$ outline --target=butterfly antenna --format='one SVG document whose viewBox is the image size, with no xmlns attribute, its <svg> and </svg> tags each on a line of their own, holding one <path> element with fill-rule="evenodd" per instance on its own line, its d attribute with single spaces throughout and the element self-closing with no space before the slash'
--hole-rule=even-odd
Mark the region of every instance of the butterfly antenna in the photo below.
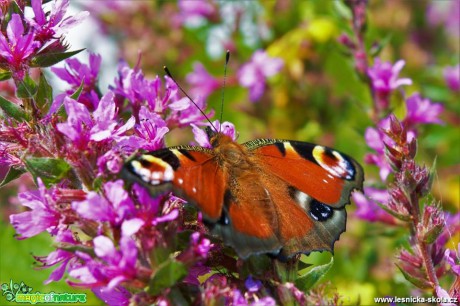
<svg viewBox="0 0 460 306">
<path fill-rule="evenodd" d="M 172 75 L 168 68 L 165 66 L 164 65 L 164 70 L 169 77 L 171 78 L 181 91 L 195 106 L 202 114 L 205 118 L 210 124 L 215 131 L 217 132 L 217 130 L 213 124 L 204 112 L 196 103 L 185 91 L 179 84 Z"/>
<path fill-rule="evenodd" d="M 224 75 L 222 91 L 221 100 L 220 120 L 220 129 L 222 128 L 223 111 L 224 97 L 226 84 L 227 72 L 227 68 L 230 57 L 230 52 L 228 49 L 226 52 L 226 59 L 224 69 Z M 218 131 L 220 132 L 222 131 Z"/>
</svg>

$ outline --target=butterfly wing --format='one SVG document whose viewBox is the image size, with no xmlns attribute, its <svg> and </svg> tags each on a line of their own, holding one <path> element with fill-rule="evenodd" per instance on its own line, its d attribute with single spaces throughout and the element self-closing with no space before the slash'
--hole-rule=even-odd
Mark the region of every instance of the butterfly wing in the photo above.
<svg viewBox="0 0 460 306">
<path fill-rule="evenodd" d="M 233 247 L 241 257 L 246 258 L 252 253 L 275 252 L 281 248 L 281 244 L 274 231 L 277 225 L 273 206 L 266 194 L 265 190 L 260 184 L 256 184 L 257 180 L 248 175 L 238 179 L 238 185 L 244 185 L 246 190 L 252 190 L 251 194 L 236 192 L 234 187 L 228 185 L 237 180 L 230 169 L 220 163 L 215 151 L 200 147 L 180 146 L 155 151 L 135 156 L 126 162 L 122 174 L 127 180 L 139 182 L 148 188 L 153 196 L 171 191 L 178 196 L 182 197 L 199 208 L 203 214 L 204 220 L 212 233 L 219 236 L 224 240 L 225 244 Z"/>
<path fill-rule="evenodd" d="M 309 143 L 283 140 L 259 139 L 243 144 L 248 149 L 253 160 L 270 179 L 276 187 L 269 185 L 269 190 L 277 212 L 279 238 L 283 245 L 282 255 L 289 256 L 299 252 L 306 253 L 316 250 L 327 250 L 332 251 L 334 243 L 345 230 L 346 222 L 346 212 L 344 207 L 349 201 L 352 189 L 361 189 L 364 177 L 362 167 L 350 157 L 332 149 Z"/>
<path fill-rule="evenodd" d="M 193 204 L 199 207 L 208 222 L 216 222 L 220 219 L 223 201 L 227 180 L 224 173 L 221 170 L 216 162 L 212 150 L 200 147 L 184 146 L 163 149 L 135 156 L 127 161 L 123 169 L 123 176 L 129 180 L 133 180 L 139 182 L 148 188 L 153 196 L 173 190 L 176 195 L 184 198 Z"/>
</svg>

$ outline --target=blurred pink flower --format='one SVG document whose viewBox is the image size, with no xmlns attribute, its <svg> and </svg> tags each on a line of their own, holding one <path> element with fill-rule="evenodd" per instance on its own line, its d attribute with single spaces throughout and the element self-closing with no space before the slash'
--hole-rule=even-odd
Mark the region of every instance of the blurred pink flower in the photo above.
<svg viewBox="0 0 460 306">
<path fill-rule="evenodd" d="M 391 172 L 391 167 L 387 160 L 385 156 L 385 151 L 384 140 L 388 140 L 380 129 L 385 128 L 386 124 L 386 120 L 384 118 L 379 124 L 379 129 L 374 128 L 370 127 L 366 129 L 365 136 L 365 140 L 369 147 L 375 151 L 375 153 L 370 153 L 365 156 L 365 161 L 367 164 L 371 164 L 375 165 L 379 167 L 379 173 L 382 180 L 385 181 Z"/>
<path fill-rule="evenodd" d="M 428 7 L 427 12 L 427 19 L 429 23 L 433 26 L 443 25 L 448 34 L 455 38 L 459 40 L 460 34 L 460 1 L 455 0 L 453 1 L 431 1 Z"/>
<path fill-rule="evenodd" d="M 389 99 L 392 91 L 399 87 L 403 85 L 412 85 L 412 80 L 408 78 L 403 78 L 399 79 L 399 74 L 405 64 L 405 60 L 399 60 L 393 65 L 389 62 L 383 62 L 378 58 L 376 58 L 373 66 L 368 69 L 368 75 L 371 81 L 372 88 L 375 92 L 377 99 L 377 106 L 381 109 L 387 109 L 389 106 Z"/>
<path fill-rule="evenodd" d="M 249 88 L 250 94 L 250 100 L 254 102 L 258 101 L 264 93 L 266 85 L 266 79 L 278 73 L 282 68 L 284 64 L 283 60 L 281 58 L 271 57 L 263 50 L 258 50 L 253 55 L 250 61 L 242 66 L 239 71 L 238 74 L 239 83 L 244 87 Z"/>
<path fill-rule="evenodd" d="M 376 203 L 385 204 L 389 201 L 390 197 L 387 190 L 382 190 L 370 187 L 364 187 L 364 194 L 359 192 L 354 192 L 352 195 L 353 199 L 357 206 L 355 214 L 358 218 L 372 222 L 383 222 L 389 224 L 395 224 L 395 220 L 392 216 L 377 205 Z"/>
<path fill-rule="evenodd" d="M 444 255 L 445 259 L 449 264 L 450 265 L 453 272 L 459 276 L 460 276 L 460 242 L 458 245 L 458 249 L 457 251 L 448 249 L 446 250 Z"/>
<path fill-rule="evenodd" d="M 445 67 L 443 72 L 445 81 L 447 85 L 452 91 L 456 91 L 459 92 L 460 90 L 460 64 L 459 64 L 455 66 L 449 66 Z"/>
<path fill-rule="evenodd" d="M 448 292 L 441 287 L 440 286 L 436 286 L 436 294 L 438 298 L 442 298 L 443 300 L 443 302 L 439 303 L 439 305 L 444 306 L 456 306 L 458 305 L 457 303 L 445 302 L 449 300 L 454 300 L 449 296 Z"/>
<path fill-rule="evenodd" d="M 195 61 L 193 68 L 194 70 L 186 76 L 187 83 L 191 86 L 190 93 L 193 98 L 198 97 L 205 99 L 213 92 L 220 87 L 220 85 L 216 78 L 215 78 L 207 72 L 205 68 L 201 63 Z"/>
<path fill-rule="evenodd" d="M 443 122 L 439 119 L 439 115 L 443 112 L 444 108 L 442 104 L 438 103 L 433 103 L 427 98 L 423 99 L 419 93 L 415 93 L 407 98 L 406 103 L 407 112 L 406 117 L 404 121 L 408 126 L 409 128 L 414 126 L 416 124 L 426 124 L 430 123 L 437 124 L 442 124 Z"/>
<path fill-rule="evenodd" d="M 184 0 L 179 0 L 178 3 L 179 10 L 179 14 L 175 18 L 178 23 L 186 23 L 192 25 L 192 26 L 201 24 L 202 21 L 214 15 L 217 11 L 216 7 L 211 1 L 205 0 L 196 1 Z"/>
</svg>

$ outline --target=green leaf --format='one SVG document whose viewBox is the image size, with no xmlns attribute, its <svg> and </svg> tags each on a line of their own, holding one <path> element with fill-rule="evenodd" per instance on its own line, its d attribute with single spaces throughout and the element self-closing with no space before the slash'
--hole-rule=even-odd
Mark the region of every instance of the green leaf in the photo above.
<svg viewBox="0 0 460 306">
<path fill-rule="evenodd" d="M 41 72 L 39 81 L 37 95 L 36 93 L 35 100 L 37 105 L 44 113 L 47 110 L 43 109 L 46 104 L 48 109 L 53 99 L 53 93 L 52 88 L 47 81 L 45 75 Z"/>
<path fill-rule="evenodd" d="M 22 81 L 18 81 L 16 84 L 17 88 L 17 97 L 23 99 L 31 98 L 37 93 L 38 87 L 36 83 L 31 79 L 29 75 L 26 75 Z"/>
<path fill-rule="evenodd" d="M 12 73 L 9 71 L 0 71 L 0 81 L 4 81 L 10 79 L 12 77 Z"/>
<path fill-rule="evenodd" d="M 60 62 L 75 55 L 86 49 L 79 49 L 79 50 L 67 52 L 51 52 L 43 54 L 38 55 L 33 58 L 31 62 L 31 67 L 48 67 Z"/>
<path fill-rule="evenodd" d="M 336 11 L 337 13 L 338 11 L 339 16 L 347 20 L 351 20 L 352 18 L 352 14 L 351 9 L 347 6 L 341 1 L 333 1 L 334 7 Z"/>
<path fill-rule="evenodd" d="M 150 259 L 152 263 L 152 266 L 159 266 L 165 262 L 166 261 L 167 261 L 171 252 L 168 248 L 162 247 L 156 247 L 150 254 Z"/>
<path fill-rule="evenodd" d="M 83 89 L 84 85 L 84 81 L 82 78 L 82 81 L 79 87 L 70 97 L 71 98 L 75 100 L 78 100 Z"/>
<path fill-rule="evenodd" d="M 170 259 L 162 264 L 154 274 L 150 280 L 148 292 L 153 295 L 157 295 L 165 289 L 169 288 L 175 285 L 179 281 L 185 277 L 188 273 L 186 266 L 182 263 L 173 259 Z"/>
<path fill-rule="evenodd" d="M 333 258 L 332 256 L 330 262 L 324 265 L 321 265 L 313 268 L 304 274 L 299 276 L 295 282 L 296 286 L 296 287 L 305 292 L 309 291 L 329 270 L 332 267 L 333 263 Z"/>
<path fill-rule="evenodd" d="M 371 45 L 370 51 L 369 49 L 370 54 L 373 58 L 378 56 L 383 49 L 391 42 L 392 38 L 392 34 L 389 34 L 387 35 L 377 43 L 375 43 L 372 47 Z"/>
<path fill-rule="evenodd" d="M 11 167 L 3 180 L 0 184 L 0 187 L 2 187 L 9 183 L 10 182 L 18 178 L 24 173 L 26 172 L 25 170 L 21 169 L 16 169 L 12 167 Z"/>
<path fill-rule="evenodd" d="M 424 279 L 414 276 L 405 271 L 397 264 L 396 265 L 404 276 L 406 280 L 407 280 L 419 288 L 424 289 L 428 289 L 432 288 L 432 287 L 428 281 Z"/>
<path fill-rule="evenodd" d="M 0 97 L 0 107 L 7 116 L 15 119 L 18 121 L 23 121 L 27 119 L 27 115 L 21 107 L 10 101 L 1 96 Z"/>
<path fill-rule="evenodd" d="M 45 186 L 50 187 L 51 184 L 57 183 L 63 179 L 71 169 L 71 167 L 68 163 L 61 159 L 47 158 L 42 158 L 34 157 L 25 160 L 26 167 L 30 171 L 34 178 L 40 177 L 45 185 Z"/>
</svg>

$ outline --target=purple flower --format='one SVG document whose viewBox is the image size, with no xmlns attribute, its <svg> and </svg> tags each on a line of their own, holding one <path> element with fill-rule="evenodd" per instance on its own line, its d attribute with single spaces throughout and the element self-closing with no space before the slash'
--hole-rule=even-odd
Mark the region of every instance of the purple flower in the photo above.
<svg viewBox="0 0 460 306">
<path fill-rule="evenodd" d="M 83 89 L 78 100 L 81 103 L 87 106 L 89 110 L 95 110 L 98 106 L 99 100 L 99 96 L 97 93 L 97 84 L 99 71 L 101 63 L 101 56 L 96 54 L 90 53 L 89 56 L 89 64 L 83 64 L 77 59 L 66 59 L 64 68 L 52 67 L 51 69 L 59 78 L 71 85 L 71 89 L 67 91 L 68 94 L 72 94 L 80 87 L 83 81 Z"/>
<path fill-rule="evenodd" d="M 186 23 L 192 26 L 198 25 L 202 23 L 206 19 L 210 17 L 216 13 L 216 8 L 211 2 L 207 1 L 197 1 L 179 0 L 178 3 L 179 10 L 179 14 L 176 19 L 181 23 Z"/>
<path fill-rule="evenodd" d="M 107 287 L 113 288 L 123 281 L 134 277 L 136 274 L 137 248 L 134 240 L 126 236 L 120 239 L 120 250 L 116 249 L 111 239 L 105 236 L 98 236 L 93 239 L 94 247 L 94 251 L 97 256 L 105 261 L 110 266 L 103 272 L 109 272 L 110 280 Z"/>
<path fill-rule="evenodd" d="M 177 208 L 172 208 L 172 203 L 179 202 L 181 203 L 185 201 L 178 198 L 171 196 L 166 201 L 164 197 L 151 197 L 146 189 L 136 184 L 133 188 L 134 193 L 136 198 L 139 205 L 135 213 L 136 218 L 142 219 L 144 223 L 155 226 L 160 223 L 167 222 L 175 220 L 178 216 L 179 212 Z"/>
<path fill-rule="evenodd" d="M 111 173 L 115 173 L 113 174 L 119 173 L 123 166 L 124 162 L 124 158 L 123 158 L 121 153 L 116 150 L 109 150 L 103 155 L 99 157 L 98 157 L 97 161 L 98 171 L 98 175 L 103 175 L 106 169 Z"/>
<path fill-rule="evenodd" d="M 109 290 L 116 288 L 122 282 L 136 279 L 137 271 L 136 267 L 138 250 L 134 240 L 127 236 L 121 236 L 118 250 L 111 239 L 105 236 L 101 235 L 93 238 L 94 247 L 94 251 L 97 257 L 94 258 L 85 253 L 78 251 L 75 253 L 83 264 L 79 267 L 71 268 L 69 272 L 70 276 L 80 280 L 80 284 L 74 284 L 94 287 L 103 287 Z"/>
<path fill-rule="evenodd" d="M 291 293 L 292 294 L 299 305 L 305 305 L 306 303 L 306 297 L 304 292 L 303 292 L 299 289 L 292 283 L 290 282 L 288 282 L 284 284 L 284 288 L 285 286 Z"/>
<path fill-rule="evenodd" d="M 194 124 L 191 124 L 193 133 L 194 133 L 195 139 L 198 144 L 203 147 L 209 148 L 213 148 L 206 133 L 203 129 Z M 214 128 L 218 131 L 230 137 L 234 140 L 236 140 L 236 135 L 235 128 L 233 124 L 229 122 L 223 122 L 222 124 L 217 120 L 215 120 L 212 125 L 213 125 L 213 130 Z M 210 126 L 209 122 L 206 126 Z"/>
<path fill-rule="evenodd" d="M 456 91 L 459 92 L 460 90 L 460 64 L 457 64 L 459 65 L 445 67 L 443 72 L 445 81 L 447 85 L 452 91 Z"/>
<path fill-rule="evenodd" d="M 252 278 L 252 276 L 250 276 L 246 279 L 245 284 L 245 286 L 248 291 L 253 293 L 259 291 L 262 286 L 262 282 L 256 279 Z"/>
<path fill-rule="evenodd" d="M 369 187 L 364 187 L 364 194 L 359 192 L 354 192 L 352 195 L 353 199 L 357 206 L 355 214 L 358 218 L 372 222 L 383 222 L 389 224 L 395 224 L 395 219 L 376 204 L 379 203 L 384 204 L 388 202 L 390 198 L 387 190 L 380 190 L 375 188 Z"/>
<path fill-rule="evenodd" d="M 384 182 L 388 176 L 391 172 L 391 167 L 387 160 L 385 156 L 385 152 L 384 141 L 385 136 L 383 132 L 374 128 L 367 128 L 365 134 L 365 138 L 366 142 L 371 149 L 375 150 L 376 153 L 366 155 L 365 159 L 366 163 L 375 165 L 379 167 L 380 175 L 381 178 Z"/>
<path fill-rule="evenodd" d="M 65 18 L 64 17 L 69 5 L 69 0 L 54 0 L 52 6 L 50 13 L 44 13 L 42 6 L 42 0 L 32 0 L 31 3 L 35 17 L 27 20 L 36 31 L 36 39 L 41 42 L 46 42 L 53 38 L 58 39 L 67 32 L 69 28 L 78 24 L 89 15 L 89 12 L 83 11 L 69 17 Z"/>
<path fill-rule="evenodd" d="M 427 18 L 429 23 L 434 26 L 443 25 L 446 30 L 452 37 L 458 39 L 460 36 L 460 20 L 459 16 L 460 6 L 460 1 L 432 1 L 429 5 L 427 11 Z"/>
<path fill-rule="evenodd" d="M 113 224 L 121 224 L 124 220 L 134 216 L 135 214 L 135 208 L 133 203 L 128 194 L 124 189 L 122 180 L 118 180 L 114 182 L 107 182 L 104 186 L 104 196 L 92 191 L 87 194 L 86 200 L 82 201 L 76 201 L 72 202 L 72 208 L 80 215 L 84 218 L 102 222 L 107 221 Z"/>
<path fill-rule="evenodd" d="M 68 97 L 65 97 L 63 102 L 68 116 L 67 118 L 67 122 L 57 124 L 57 130 L 66 136 L 72 141 L 72 145 L 77 149 L 82 150 L 86 149 L 89 143 L 91 134 L 89 129 L 91 128 L 93 124 L 89 110 L 83 105 L 72 99 Z"/>
<path fill-rule="evenodd" d="M 221 304 L 228 305 L 247 305 L 247 302 L 239 289 L 233 287 L 225 276 L 220 274 L 214 274 L 205 281 L 203 288 L 203 301 L 205 305 L 209 305 L 214 304 L 218 301 L 221 301 Z"/>
<path fill-rule="evenodd" d="M 283 59 L 271 57 L 263 50 L 258 50 L 253 55 L 250 61 L 242 66 L 238 73 L 239 83 L 243 86 L 249 88 L 250 94 L 250 100 L 254 102 L 258 101 L 264 93 L 266 85 L 266 79 L 278 73 L 282 68 L 284 64 Z"/>
<path fill-rule="evenodd" d="M 193 67 L 194 71 L 188 74 L 186 78 L 188 84 L 191 86 L 190 93 L 192 97 L 200 97 L 205 99 L 213 92 L 220 87 L 219 83 L 213 76 L 209 74 L 201 63 L 195 62 Z M 189 1 L 182 1 L 185 2 L 191 2 Z"/>
<path fill-rule="evenodd" d="M 457 252 L 456 252 L 453 250 L 447 249 L 445 252 L 444 257 L 451 267 L 452 271 L 459 276 L 460 276 L 460 244 L 459 242 Z"/>
<path fill-rule="evenodd" d="M 187 98 L 180 98 L 177 84 L 169 77 L 165 76 L 165 89 L 163 93 L 161 91 L 162 82 L 158 76 L 152 81 L 147 80 L 144 76 L 141 70 L 137 68 L 133 69 L 129 68 L 125 62 L 120 62 L 118 72 L 119 76 L 115 81 L 115 86 L 112 90 L 119 96 L 128 100 L 137 123 L 141 122 L 139 113 L 143 106 L 149 111 L 162 115 L 168 128 L 188 126 L 192 123 L 201 122 L 206 117 L 200 112 L 206 110 L 206 104 L 202 98 L 196 100 L 197 107 Z M 212 117 L 213 113 L 212 111 L 207 114 L 208 117 Z M 122 101 L 118 104 L 123 105 Z"/>
<path fill-rule="evenodd" d="M 161 88 L 162 84 L 161 80 L 158 76 L 152 81 L 145 78 L 142 71 L 137 67 L 131 69 L 126 62 L 121 61 L 118 66 L 118 78 L 115 79 L 115 86 L 111 88 L 117 95 L 126 99 L 127 99 L 132 109 L 133 116 L 138 120 L 135 121 L 139 122 L 139 112 L 142 106 L 148 106 L 151 111 L 161 114 L 165 113 L 170 98 L 176 98 L 177 92 L 177 85 L 167 77 L 165 77 L 167 86 L 163 94 L 161 92 Z"/>
<path fill-rule="evenodd" d="M 26 35 L 20 15 L 16 14 L 12 14 L 11 20 L 9 22 L 6 30 L 7 36 L 6 38 L 0 30 L 0 64 L 6 64 L 13 73 L 14 79 L 23 79 L 28 68 L 28 60 L 40 46 L 40 42 L 34 41 L 35 35 L 31 30 Z"/>
<path fill-rule="evenodd" d="M 30 210 L 19 214 L 14 214 L 10 216 L 10 222 L 20 236 L 18 239 L 25 239 L 36 235 L 46 230 L 52 233 L 56 233 L 60 218 L 60 214 L 56 209 L 56 205 L 53 194 L 53 190 L 47 190 L 40 178 L 37 178 L 38 189 L 37 191 L 23 192 L 18 195 L 19 202 L 24 206 L 30 208 Z"/>
<path fill-rule="evenodd" d="M 166 126 L 166 122 L 157 113 L 149 111 L 147 107 L 142 106 L 139 113 L 140 122 L 134 126 L 135 135 L 120 137 L 117 142 L 117 147 L 122 148 L 125 153 L 129 155 L 136 150 L 141 149 L 151 151 L 159 149 L 164 147 L 164 136 L 169 132 L 169 128 Z"/>
<path fill-rule="evenodd" d="M 460 212 L 456 214 L 451 214 L 447 212 L 444 212 L 445 227 L 444 230 L 441 234 L 436 241 L 436 244 L 439 244 L 440 247 L 443 248 L 449 239 L 455 234 L 460 232 Z"/>
<path fill-rule="evenodd" d="M 103 96 L 98 104 L 97 109 L 93 112 L 93 116 L 94 124 L 91 129 L 90 133 L 91 133 L 90 139 L 94 141 L 99 142 L 105 140 L 116 140 L 128 130 L 134 126 L 135 122 L 134 117 L 131 117 L 123 126 L 118 126 L 118 122 L 117 117 L 116 108 L 114 100 L 114 94 L 110 91 Z"/>
<path fill-rule="evenodd" d="M 202 258 L 206 258 L 208 254 L 208 253 L 213 246 L 210 241 L 209 239 L 202 237 L 202 233 L 196 232 L 192 234 L 190 238 L 191 242 L 191 246 L 195 255 Z"/>
<path fill-rule="evenodd" d="M 443 122 L 439 119 L 439 115 L 443 112 L 444 108 L 441 103 L 433 103 L 428 99 L 424 99 L 417 93 L 415 93 L 406 99 L 406 104 L 407 112 L 406 117 L 404 121 L 407 126 L 410 127 L 416 124 L 420 124 L 433 123 L 440 124 Z"/>
<path fill-rule="evenodd" d="M 122 286 L 117 286 L 113 288 L 103 287 L 92 288 L 92 290 L 96 296 L 109 306 L 125 306 L 129 305 L 131 296 L 132 296 L 130 292 Z"/>
<path fill-rule="evenodd" d="M 76 259 L 75 254 L 71 252 L 67 251 L 63 249 L 58 249 L 55 251 L 51 252 L 48 256 L 44 257 L 40 257 L 36 256 L 34 258 L 39 262 L 43 263 L 40 269 L 48 268 L 52 266 L 57 265 L 58 267 L 51 273 L 49 277 L 45 282 L 45 285 L 53 281 L 59 281 L 63 276 L 66 270 L 67 266 L 72 264 Z M 73 245 L 77 247 L 78 243 L 74 238 L 72 231 L 68 229 L 61 231 L 55 236 L 54 241 L 56 243 L 61 243 L 69 246 Z"/>
<path fill-rule="evenodd" d="M 449 296 L 448 292 L 441 287 L 440 286 L 436 286 L 436 294 L 438 298 L 442 298 L 444 300 L 442 301 L 450 300 L 454 300 Z M 442 306 L 455 306 L 459 304 L 448 302 L 442 302 L 438 304 Z"/>
<path fill-rule="evenodd" d="M 265 297 L 258 299 L 260 300 L 255 301 L 248 305 L 253 306 L 274 306 L 277 304 L 275 300 L 271 297 L 267 296 Z"/>
<path fill-rule="evenodd" d="M 372 88 L 375 92 L 377 100 L 377 106 L 381 109 L 387 109 L 389 105 L 389 99 L 391 92 L 400 86 L 405 85 L 411 85 L 412 83 L 411 79 L 407 78 L 398 79 L 399 74 L 401 70 L 405 64 L 405 61 L 401 60 L 397 61 L 393 66 L 390 62 L 383 62 L 378 58 L 376 58 L 373 66 L 368 69 L 368 75 L 371 81 Z"/>
<path fill-rule="evenodd" d="M 57 129 L 71 140 L 74 147 L 81 150 L 88 148 L 90 141 L 99 142 L 106 140 L 118 140 L 129 129 L 133 127 L 135 122 L 133 116 L 122 126 L 118 126 L 117 116 L 115 109 L 114 94 L 109 92 L 103 96 L 92 116 L 89 111 L 85 106 L 70 98 L 66 97 L 64 100 L 64 105 L 68 115 L 67 122 L 57 124 Z"/>
</svg>

